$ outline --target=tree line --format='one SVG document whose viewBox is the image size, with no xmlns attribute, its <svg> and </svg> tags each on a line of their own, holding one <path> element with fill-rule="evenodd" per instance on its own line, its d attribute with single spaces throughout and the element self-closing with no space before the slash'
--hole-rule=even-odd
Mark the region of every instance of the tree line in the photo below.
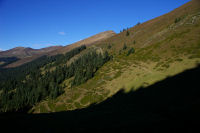
<svg viewBox="0 0 200 133">
<path fill-rule="evenodd" d="M 29 109 L 37 103 L 44 99 L 49 98 L 54 99 L 64 92 L 63 87 L 61 84 L 64 80 L 71 78 L 73 79 L 71 82 L 71 86 L 79 85 L 85 82 L 89 79 L 93 77 L 95 73 L 103 64 L 107 62 L 110 58 L 107 52 L 103 53 L 105 54 L 98 53 L 95 51 L 91 51 L 83 55 L 69 65 L 66 65 L 66 62 L 86 48 L 86 46 L 82 46 L 72 50 L 64 55 L 59 55 L 51 57 L 43 57 L 25 65 L 21 67 L 6 70 L 7 77 L 1 74 L 0 77 L 1 82 L 0 83 L 1 92 L 0 93 L 0 111 L 4 112 L 23 111 L 26 109 Z M 50 64 L 55 67 L 55 71 L 51 71 L 47 70 L 43 75 L 41 68 L 47 66 L 45 65 Z M 13 77 L 8 74 L 15 74 Z M 4 73 L 5 75 L 5 70 Z"/>
</svg>

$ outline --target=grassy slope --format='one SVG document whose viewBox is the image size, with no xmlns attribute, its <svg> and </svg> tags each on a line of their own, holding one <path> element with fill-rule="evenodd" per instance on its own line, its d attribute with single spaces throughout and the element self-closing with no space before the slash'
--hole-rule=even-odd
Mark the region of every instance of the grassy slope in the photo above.
<svg viewBox="0 0 200 133">
<path fill-rule="evenodd" d="M 126 37 L 126 31 L 116 35 L 102 42 L 95 43 L 95 46 L 110 51 L 108 52 L 114 56 L 113 60 L 107 63 L 96 73 L 95 77 L 84 84 L 74 88 L 65 87 L 66 92 L 55 100 L 53 101 L 47 99 L 37 105 L 31 110 L 35 113 L 46 112 L 54 112 L 66 110 L 72 110 L 85 107 L 91 104 L 91 103 L 100 102 L 113 95 L 122 88 L 128 91 L 131 89 L 136 89 L 142 86 L 148 86 L 169 76 L 175 75 L 185 70 L 196 66 L 200 61 L 200 9 L 198 0 L 194 0 L 169 13 L 144 23 L 129 29 L 130 35 Z M 131 46 L 135 48 L 135 53 L 129 56 L 126 55 Z M 128 46 L 127 50 L 122 50 L 124 44 Z M 175 18 L 180 18 L 179 22 L 175 23 Z M 112 45 L 110 49 L 108 49 L 108 45 Z"/>
<path fill-rule="evenodd" d="M 200 66 L 194 69 L 185 71 L 182 73 L 172 77 L 168 78 L 145 88 L 141 88 L 136 91 L 125 93 L 123 91 L 119 91 L 118 93 L 97 105 L 93 105 L 87 108 L 73 111 L 67 111 L 52 113 L 33 114 L 15 113 L 10 113 L 0 114 L 0 121 L 1 129 L 5 132 L 23 132 L 27 133 L 44 132 L 49 132 L 54 133 L 61 132 L 80 133 L 87 132 L 107 133 L 115 132 L 128 133 L 126 132 L 135 133 L 133 132 L 140 133 L 194 133 L 199 132 L 199 124 L 198 122 L 200 118 L 200 95 L 199 83 L 200 71 Z"/>
</svg>

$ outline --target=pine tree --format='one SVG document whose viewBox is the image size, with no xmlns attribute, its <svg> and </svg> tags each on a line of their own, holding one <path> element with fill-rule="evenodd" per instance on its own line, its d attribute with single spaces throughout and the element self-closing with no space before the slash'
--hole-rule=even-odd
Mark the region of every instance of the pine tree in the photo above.
<svg viewBox="0 0 200 133">
<path fill-rule="evenodd" d="M 127 29 L 126 36 L 129 36 L 130 34 L 128 30 Z"/>
<path fill-rule="evenodd" d="M 128 56 L 133 53 L 135 52 L 134 48 L 130 48 L 127 54 L 127 56 Z"/>
<path fill-rule="evenodd" d="M 126 44 L 124 44 L 123 49 L 124 50 L 128 49 L 127 48 Z"/>
</svg>

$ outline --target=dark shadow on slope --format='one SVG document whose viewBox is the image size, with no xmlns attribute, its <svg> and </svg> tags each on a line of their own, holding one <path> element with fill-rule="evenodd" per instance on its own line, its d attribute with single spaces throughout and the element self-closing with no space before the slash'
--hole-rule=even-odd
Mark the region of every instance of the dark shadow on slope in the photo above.
<svg viewBox="0 0 200 133">
<path fill-rule="evenodd" d="M 0 64 L 0 69 L 4 69 L 2 68 L 4 67 L 19 60 L 21 60 L 19 58 L 15 57 L 0 57 L 0 62 L 3 62 L 3 64 Z"/>
<path fill-rule="evenodd" d="M 188 70 L 178 75 L 166 79 L 146 88 L 141 88 L 137 91 L 126 94 L 121 91 L 107 100 L 97 105 L 93 105 L 85 109 L 80 110 L 45 114 L 1 114 L 0 116 L 1 126 L 1 130 L 9 131 L 32 132 L 42 132 L 46 133 L 63 132 L 96 132 L 94 133 L 103 132 L 159 132 L 168 132 L 172 133 L 177 132 L 186 132 L 190 133 L 199 130 L 200 106 L 200 67 L 190 70 Z"/>
</svg>

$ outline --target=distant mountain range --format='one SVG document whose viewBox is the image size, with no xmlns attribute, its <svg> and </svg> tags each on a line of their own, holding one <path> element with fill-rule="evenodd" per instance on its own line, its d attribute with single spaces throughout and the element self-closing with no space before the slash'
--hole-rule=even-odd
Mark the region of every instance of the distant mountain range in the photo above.
<svg viewBox="0 0 200 133">
<path fill-rule="evenodd" d="M 49 52 L 53 51 L 57 49 L 62 48 L 62 46 L 53 46 L 51 47 L 44 48 L 40 49 L 37 49 L 21 47 L 17 47 L 9 50 L 3 51 L 0 53 L 0 57 L 17 57 L 21 59 L 37 55 L 42 55 Z"/>
<path fill-rule="evenodd" d="M 105 31 L 90 37 L 77 42 L 70 45 L 64 46 L 53 46 L 45 48 L 39 49 L 28 48 L 22 47 L 17 47 L 9 50 L 3 51 L 0 52 L 0 58 L 13 57 L 20 58 L 17 61 L 5 66 L 7 68 L 12 67 L 16 67 L 28 62 L 29 62 L 42 56 L 47 55 L 49 56 L 59 54 L 63 54 L 69 51 L 74 48 L 78 47 L 82 45 L 84 45 L 88 46 L 97 42 L 102 41 L 110 37 L 115 35 L 116 33 L 113 31 Z"/>
</svg>

